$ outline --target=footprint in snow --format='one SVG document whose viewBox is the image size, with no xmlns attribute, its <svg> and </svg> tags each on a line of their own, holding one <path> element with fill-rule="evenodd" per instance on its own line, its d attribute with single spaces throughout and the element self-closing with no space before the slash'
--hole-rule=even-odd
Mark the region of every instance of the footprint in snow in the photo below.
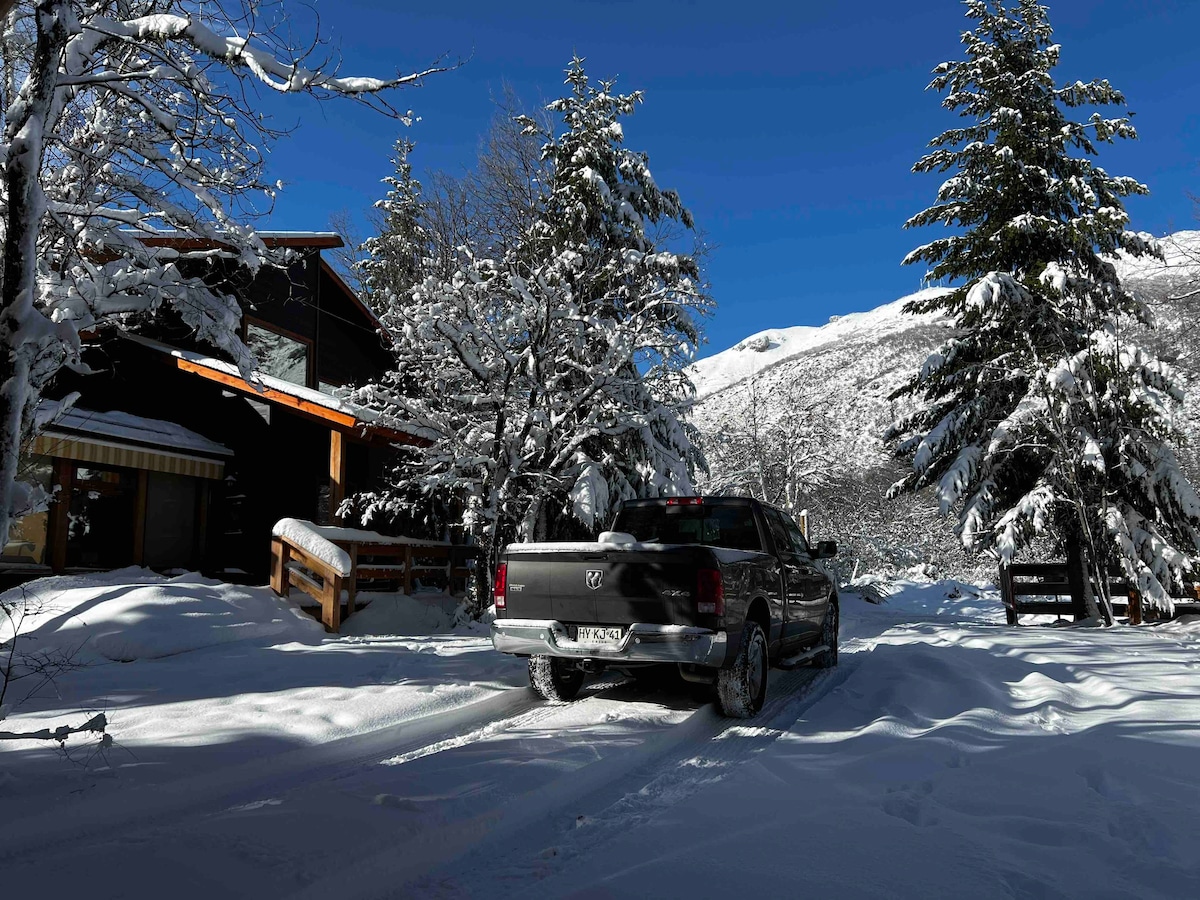
<svg viewBox="0 0 1200 900">
<path fill-rule="evenodd" d="M 905 785 L 899 788 L 889 788 L 880 807 L 885 813 L 904 820 L 917 827 L 929 827 L 939 823 L 939 818 L 930 805 L 929 796 L 933 790 L 933 782 L 925 781 L 915 785 Z"/>
<path fill-rule="evenodd" d="M 372 801 L 374 805 L 381 806 L 387 808 L 408 811 L 419 811 L 420 807 L 416 802 L 408 798 L 389 794 L 383 793 L 375 796 Z"/>
</svg>

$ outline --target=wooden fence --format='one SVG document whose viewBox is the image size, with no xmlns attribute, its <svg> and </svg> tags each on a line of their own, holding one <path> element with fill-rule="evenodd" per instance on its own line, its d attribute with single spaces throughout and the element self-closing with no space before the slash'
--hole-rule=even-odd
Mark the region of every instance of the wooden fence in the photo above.
<svg viewBox="0 0 1200 900">
<path fill-rule="evenodd" d="M 1000 588 L 1008 624 L 1017 624 L 1020 614 L 1043 614 L 1071 616 L 1078 620 L 1084 615 L 1081 606 L 1082 585 L 1074 585 L 1069 578 L 1066 563 L 1044 564 L 1012 564 L 1000 568 Z M 1136 590 L 1132 590 L 1124 579 L 1112 577 L 1109 582 L 1109 591 L 1113 599 L 1113 615 L 1126 614 L 1131 624 L 1140 624 L 1143 619 L 1140 598 Z"/>
</svg>

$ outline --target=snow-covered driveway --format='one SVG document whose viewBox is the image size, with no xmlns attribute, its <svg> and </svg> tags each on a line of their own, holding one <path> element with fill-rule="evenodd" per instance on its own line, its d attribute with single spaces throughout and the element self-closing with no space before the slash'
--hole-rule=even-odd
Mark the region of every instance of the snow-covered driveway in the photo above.
<svg viewBox="0 0 1200 900">
<path fill-rule="evenodd" d="M 5 893 L 87 883 L 90 896 L 468 896 L 703 897 L 729 894 L 867 896 L 1200 896 L 1200 873 L 1190 831 L 1200 818 L 1200 790 L 1192 774 L 1200 737 L 1200 627 L 1191 623 L 1113 631 L 1003 627 L 996 601 L 934 583 L 910 586 L 881 607 L 844 594 L 842 663 L 836 671 L 772 672 L 769 707 L 750 723 L 724 721 L 687 686 L 599 682 L 572 705 L 541 705 L 524 689 L 522 665 L 490 651 L 481 633 L 326 639 L 299 620 L 275 631 L 259 610 L 259 636 L 166 657 L 103 665 L 67 676 L 63 700 L 4 723 L 29 725 L 104 696 L 120 748 L 108 754 L 109 767 L 78 768 L 26 745 L 0 752 L 0 803 L 8 827 L 0 851 Z M 171 590 L 202 594 L 212 583 L 184 582 Z M 247 610 L 266 599 L 248 592 Z"/>
</svg>

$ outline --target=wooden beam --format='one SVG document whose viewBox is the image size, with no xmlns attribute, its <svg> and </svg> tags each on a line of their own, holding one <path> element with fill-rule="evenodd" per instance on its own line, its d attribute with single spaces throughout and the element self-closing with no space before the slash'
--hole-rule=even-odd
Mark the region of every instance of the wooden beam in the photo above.
<svg viewBox="0 0 1200 900">
<path fill-rule="evenodd" d="M 348 430 L 354 429 L 358 422 L 353 416 L 292 395 L 264 387 L 261 391 L 257 390 L 242 378 L 175 356 L 176 365 L 180 370 L 198 375 L 244 394 L 252 398 L 271 402 L 287 407 L 312 418 Z"/>
<path fill-rule="evenodd" d="M 337 524 L 339 520 L 337 512 L 346 495 L 346 484 L 347 464 L 345 442 L 344 437 L 339 431 L 331 430 L 330 435 L 329 490 L 329 505 L 328 514 L 329 524 Z"/>
<path fill-rule="evenodd" d="M 354 416 L 293 395 L 265 387 L 260 392 L 242 378 L 178 357 L 171 357 L 179 370 L 193 374 L 238 392 L 252 399 L 274 403 L 287 408 L 309 419 L 335 428 L 363 442 L 386 445 L 393 444 L 403 444 L 420 447 L 428 446 L 430 441 L 383 426 L 360 420 Z"/>
</svg>

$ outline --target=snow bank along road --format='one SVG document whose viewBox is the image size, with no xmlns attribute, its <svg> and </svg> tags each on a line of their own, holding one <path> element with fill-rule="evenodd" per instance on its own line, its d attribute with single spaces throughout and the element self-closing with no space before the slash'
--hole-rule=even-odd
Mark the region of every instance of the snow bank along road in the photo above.
<svg viewBox="0 0 1200 900">
<path fill-rule="evenodd" d="M 67 584 L 90 634 L 121 634 L 122 659 L 67 676 L 61 701 L 39 701 L 4 725 L 34 726 L 103 699 L 122 747 L 80 768 L 26 744 L 0 753 L 0 804 L 7 826 L 0 857 L 5 893 L 83 882 L 92 896 L 457 896 L 704 897 L 745 890 L 861 897 L 1200 896 L 1200 867 L 1191 846 L 1200 797 L 1193 773 L 1200 734 L 1200 623 L 1108 631 L 1002 626 L 998 603 L 960 585 L 911 584 L 879 608 L 844 594 L 842 664 L 831 672 L 773 672 L 767 708 L 749 723 L 723 720 L 687 686 L 599 682 L 572 705 L 536 703 L 523 686 L 522 666 L 489 650 L 481 632 L 328 639 L 275 607 L 266 592 L 127 573 L 112 578 L 141 584 Z M 257 625 L 255 637 L 187 650 L 167 610 L 225 621 L 220 600 Z M 426 624 L 398 597 L 390 625 L 397 632 Z M 71 617 L 62 615 L 42 627 L 47 641 Z"/>
</svg>

